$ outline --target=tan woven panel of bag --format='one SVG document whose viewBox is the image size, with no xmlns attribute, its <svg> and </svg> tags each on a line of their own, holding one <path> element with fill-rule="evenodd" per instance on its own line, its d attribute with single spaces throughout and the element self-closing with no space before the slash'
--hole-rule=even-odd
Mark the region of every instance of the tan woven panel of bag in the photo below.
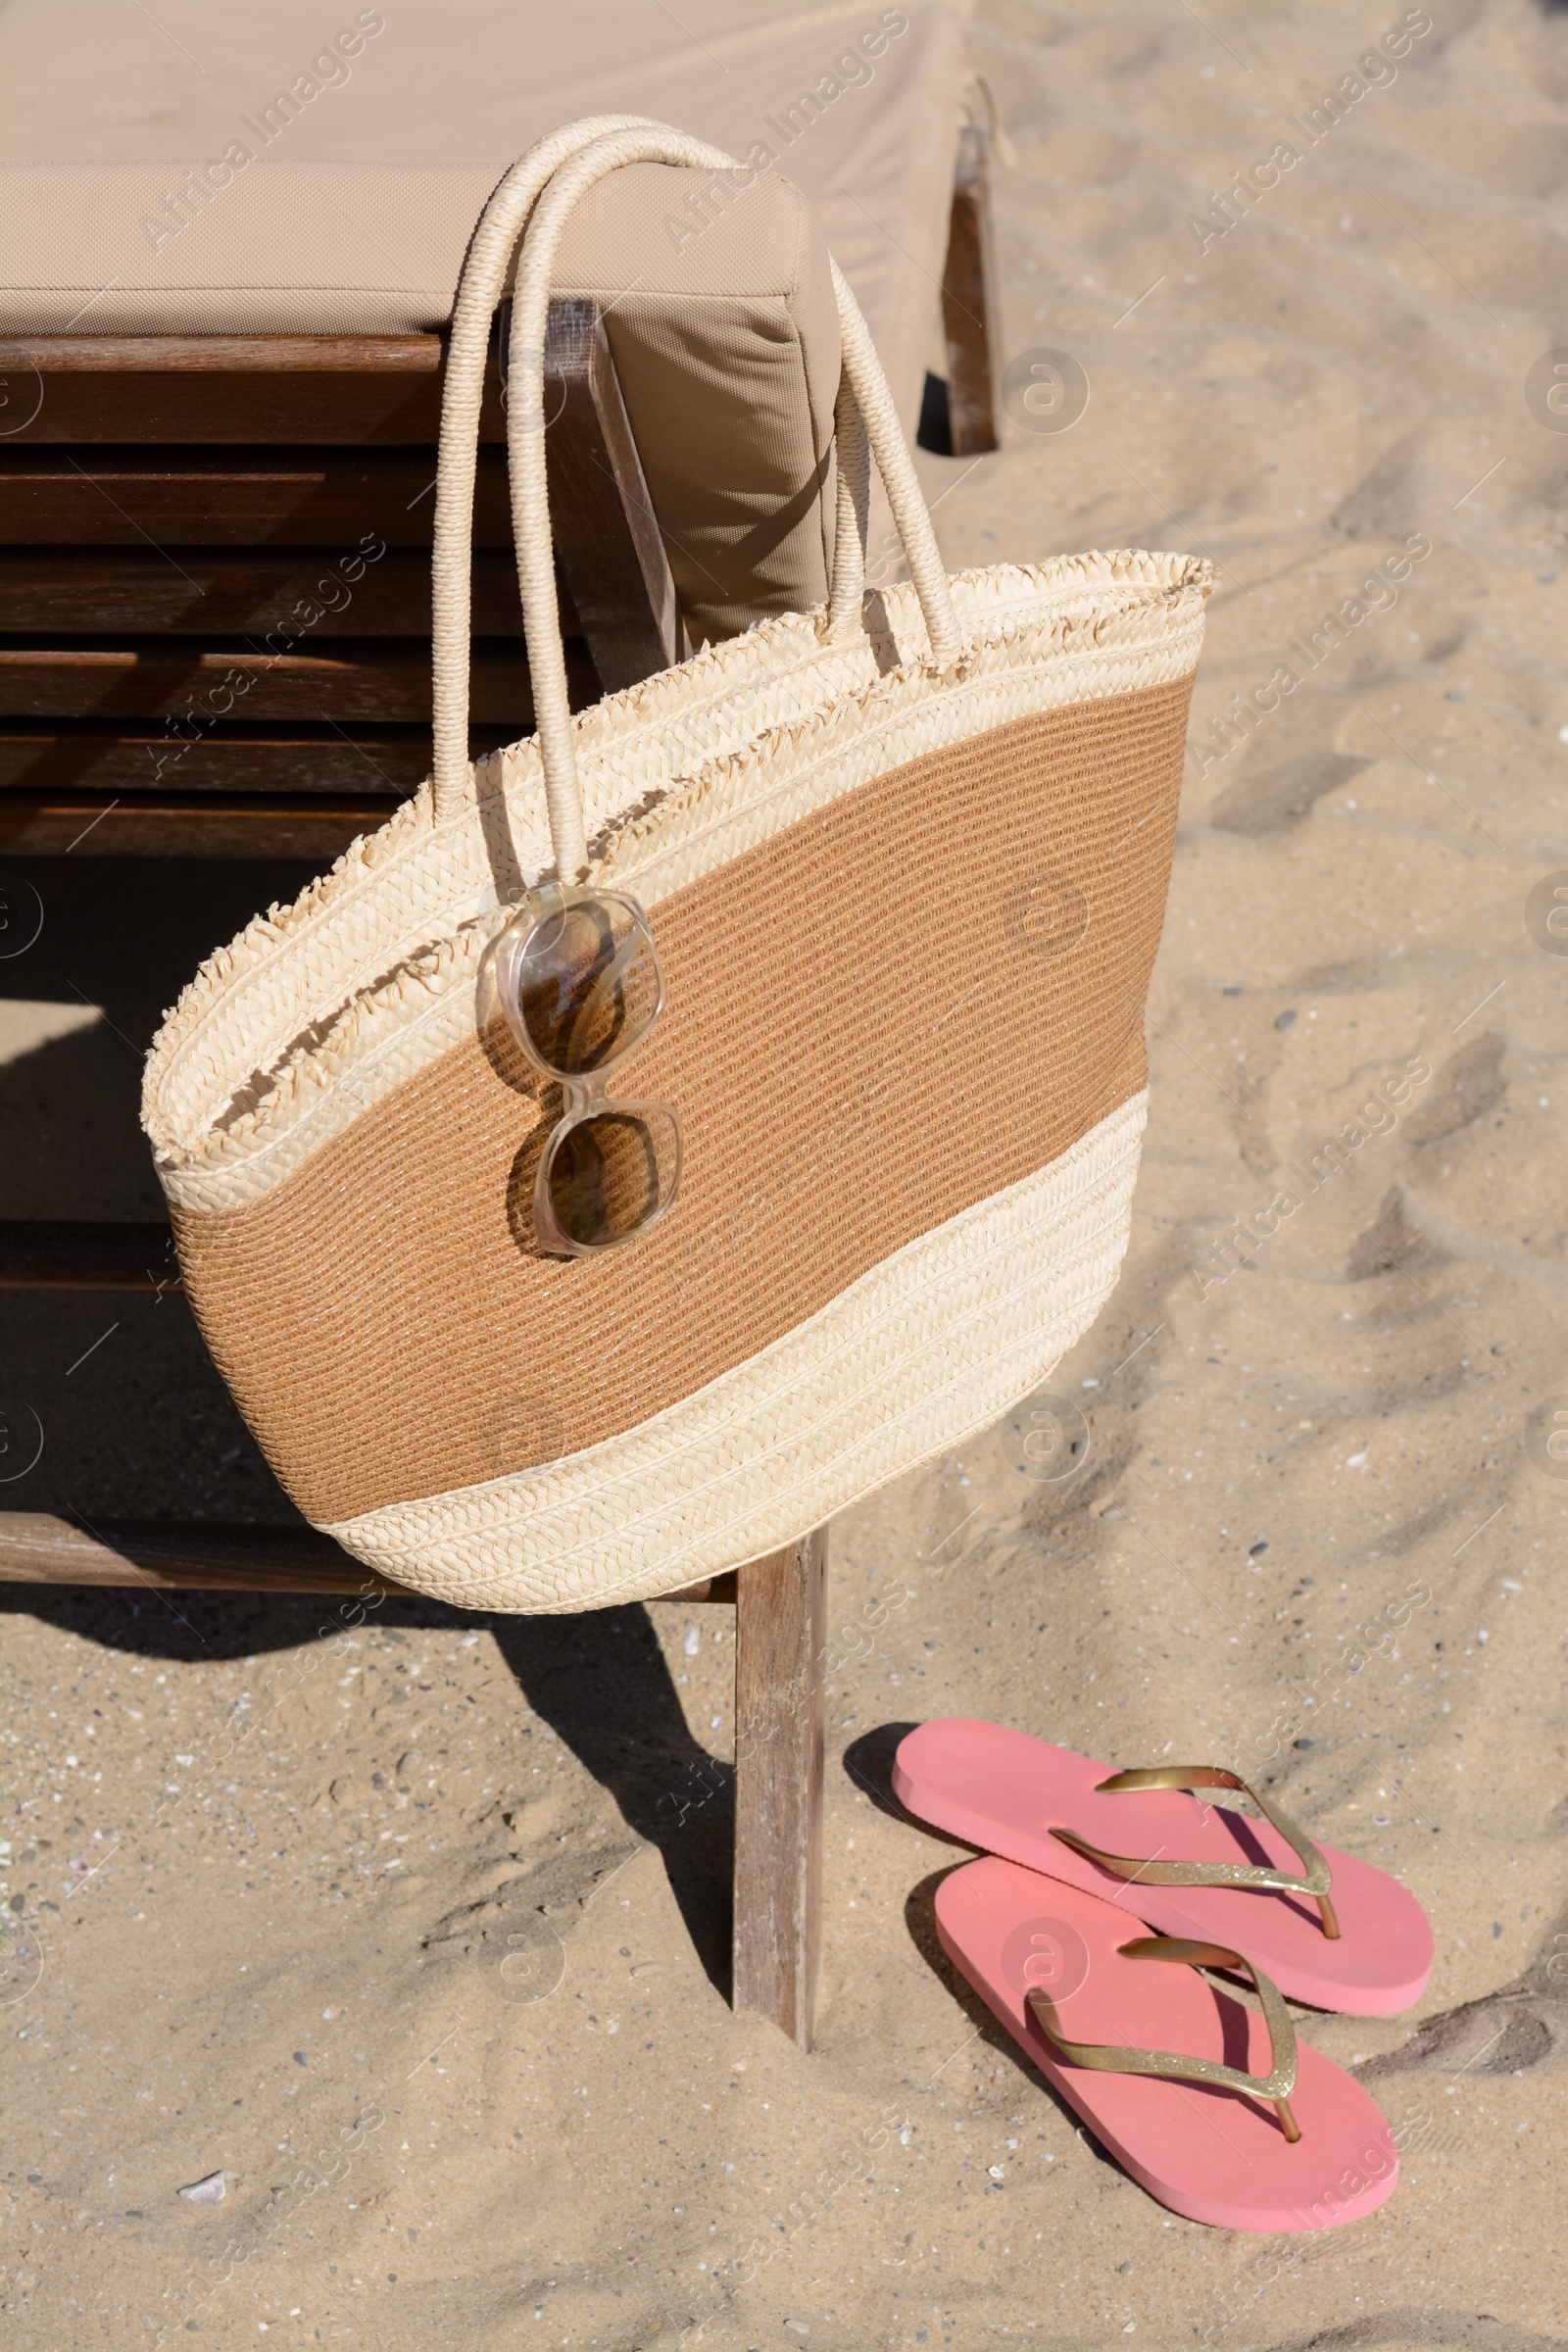
<svg viewBox="0 0 1568 2352">
<path fill-rule="evenodd" d="M 547 512 L 542 355 L 553 258 L 573 204 L 610 171 L 651 161 L 746 174 L 722 154 L 658 123 L 601 116 L 543 140 L 502 180 L 475 234 L 455 312 L 442 418 L 435 551 L 434 779 L 290 906 L 262 916 L 201 970 L 154 1043 L 143 1109 L 174 1218 L 187 1289 L 210 1348 L 281 1482 L 309 1518 L 367 1565 L 459 1604 L 563 1611 L 656 1594 L 760 1556 L 997 1418 L 1044 1379 L 1103 1304 L 1124 1252 L 1145 1108 L 1144 1004 L 1166 893 L 1187 716 L 1210 571 L 1185 557 L 1118 552 L 947 576 L 865 324 L 836 270 L 843 349 L 834 579 L 826 609 L 777 616 L 573 717 L 568 710 Z M 481 378 L 492 316 L 526 222 L 513 308 L 509 418 L 512 505 L 539 733 L 472 765 L 467 757 L 469 558 Z M 888 489 L 913 584 L 864 596 L 862 530 L 870 457 Z"/>
</svg>

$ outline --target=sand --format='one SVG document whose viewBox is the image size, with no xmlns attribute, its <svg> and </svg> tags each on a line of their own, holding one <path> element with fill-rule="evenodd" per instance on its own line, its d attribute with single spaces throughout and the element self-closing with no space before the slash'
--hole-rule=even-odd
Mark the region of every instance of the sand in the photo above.
<svg viewBox="0 0 1568 2352">
<path fill-rule="evenodd" d="M 1568 2339 L 1559 2156 L 1568 1935 L 1563 1889 L 1562 1477 L 1545 1446 L 1564 1374 L 1562 952 L 1531 891 L 1567 864 L 1568 692 L 1561 683 L 1567 438 L 1526 376 L 1562 342 L 1568 21 L 1513 0 L 1445 0 L 1397 67 L 1311 146 L 1289 125 L 1405 12 L 1229 6 L 1048 9 L 991 0 L 973 34 L 1018 152 L 998 198 L 1007 353 L 1067 352 L 1092 395 L 1067 432 L 1015 423 L 993 459 L 920 462 L 953 564 L 1126 543 L 1206 551 L 1220 566 L 1151 1027 L 1152 1110 L 1122 1285 L 1037 1407 L 834 1526 L 823 1984 L 816 2050 L 803 2057 L 723 1998 L 732 1657 L 729 1613 L 662 1604 L 571 1621 L 483 1620 L 400 1602 L 354 1628 L 332 1604 L 13 1592 L 5 1647 L 13 1768 L 8 2339 L 21 2352 L 186 2342 L 482 2347 L 867 2346 L 1548 2346 Z M 1403 2148 L 1397 2194 L 1353 2228 L 1263 2241 L 1175 2221 L 1120 2174 L 1006 2044 L 933 1947 L 931 1889 L 963 1851 L 896 1818 L 883 1793 L 898 1726 L 949 1711 L 990 1715 L 1122 1764 L 1186 1754 L 1237 1761 L 1320 1836 L 1399 1874 L 1431 1910 L 1438 1955 L 1428 1994 L 1397 2020 L 1298 2015 L 1299 2032 L 1374 2090 Z M 242 869 L 95 867 L 32 866 L 49 917 L 37 946 L 12 962 L 6 1215 L 154 1214 L 157 1197 L 132 1125 L 137 1054 L 182 975 L 281 880 Z M 286 1516 L 176 1301 L 9 1297 L 5 1360 L 47 1429 L 44 1457 L 8 1494 L 27 1509 Z M 1189 224 L 1230 177 L 1291 140 L 1306 151 L 1219 236 Z M 1054 1428 L 1089 1441 L 1055 1484 L 1024 1470 Z M 1312 661 L 1302 635 L 1340 610 L 1343 640 Z M 220 2171 L 221 2204 L 175 2193 Z"/>
</svg>

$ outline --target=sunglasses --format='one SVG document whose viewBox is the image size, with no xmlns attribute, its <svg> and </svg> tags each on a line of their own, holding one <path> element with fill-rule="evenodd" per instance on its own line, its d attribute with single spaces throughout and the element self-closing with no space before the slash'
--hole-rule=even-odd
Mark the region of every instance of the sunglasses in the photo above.
<svg viewBox="0 0 1568 2352">
<path fill-rule="evenodd" d="M 608 1075 L 649 1036 L 663 1006 L 662 981 L 646 914 L 629 895 L 547 883 L 532 892 L 495 943 L 492 970 L 499 1005 L 509 1030 L 536 1070 L 562 1087 L 565 1102 L 538 1164 L 533 1193 L 534 1229 L 545 1248 L 571 1255 L 591 1255 L 640 1237 L 663 1215 L 676 1196 L 681 1166 L 681 1132 L 675 1112 L 665 1102 L 615 1099 L 608 1092 Z"/>
</svg>

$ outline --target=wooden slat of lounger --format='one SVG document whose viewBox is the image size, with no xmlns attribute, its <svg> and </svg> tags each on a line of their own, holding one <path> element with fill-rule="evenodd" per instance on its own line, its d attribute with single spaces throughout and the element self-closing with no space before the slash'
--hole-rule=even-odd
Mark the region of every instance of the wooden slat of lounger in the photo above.
<svg viewBox="0 0 1568 2352">
<path fill-rule="evenodd" d="M 172 1230 L 167 1222 L 118 1222 L 0 1220 L 0 1289 L 166 1290 L 178 1287 L 180 1278 Z"/>
<path fill-rule="evenodd" d="M 26 657 L 74 651 L 38 639 L 174 635 L 207 641 L 202 656 L 88 642 L 73 687 L 69 663 L 55 662 L 47 685 L 13 675 L 10 718 L 0 711 L 0 846 L 16 854 L 330 856 L 424 779 L 428 765 L 424 682 L 411 669 L 366 713 L 367 690 L 329 662 L 340 639 L 424 636 L 430 617 L 424 541 L 433 515 L 434 452 L 427 448 L 179 448 L 78 444 L 0 447 L 0 517 L 10 497 L 12 530 L 88 532 L 71 544 L 0 546 L 0 613 L 14 633 L 4 650 Z M 559 598 L 564 633 L 586 640 L 567 654 L 572 700 L 579 705 L 662 667 L 686 647 L 665 559 L 594 305 L 553 305 L 549 349 L 560 341 L 560 404 L 551 444 L 552 495 L 569 516 L 564 570 L 578 570 L 591 607 L 585 621 L 570 588 Z M 521 640 L 501 449 L 480 452 L 481 516 L 488 499 L 498 543 L 477 550 L 474 625 L 482 637 Z M 276 693 L 249 703 L 246 719 L 179 699 L 178 661 L 221 655 L 242 635 L 298 663 L 266 673 Z M 533 715 L 501 646 L 475 699 L 475 754 L 528 733 Z M 404 509 L 420 519 L 350 532 L 350 506 L 368 486 L 411 490 Z M 93 377 L 107 397 L 123 376 L 124 344 L 65 356 L 60 372 Z M 297 357 L 308 366 L 318 338 L 264 338 L 259 369 L 283 381 Z M 169 372 L 218 389 L 208 350 L 168 339 Z M 72 518 L 86 498 L 107 502 L 122 544 L 97 545 L 98 528 Z M 439 346 L 429 337 L 407 370 L 434 382 Z M 310 703 L 336 678 L 344 683 L 342 707 Z M 318 820 L 302 804 L 314 795 L 333 805 Z M 375 564 L 353 564 L 359 542 L 380 552 Z M 150 689 L 137 681 L 142 659 L 160 669 Z M 250 819 L 242 795 L 268 803 Z"/>
<path fill-rule="evenodd" d="M 94 1521 L 90 1529 L 52 1514 L 0 1512 L 0 1583 L 77 1587 L 135 1588 L 288 1593 L 398 1594 L 417 1600 L 424 1596 L 357 1563 L 332 1541 L 312 1529 L 148 1521 Z M 734 1601 L 737 1582 L 733 1571 L 662 1597 L 686 1603 Z"/>
<path fill-rule="evenodd" d="M 433 534 L 435 463 L 428 450 L 220 448 L 182 451 L 84 445 L 8 450 L 0 473 L 0 543 L 114 547 L 331 546 L 335 551 L 429 546 Z M 511 546 L 512 532 L 504 449 L 479 451 L 473 545 L 494 548 Z"/>
<path fill-rule="evenodd" d="M 430 560 L 425 551 L 392 548 L 363 575 L 347 608 L 326 610 L 331 591 L 321 589 L 344 551 L 340 548 L 245 550 L 181 547 L 176 561 L 140 542 L 129 548 L 0 547 L 0 614 L 8 631 L 125 636 L 154 632 L 264 637 L 306 611 L 319 612 L 304 632 L 306 643 L 341 636 L 428 637 L 431 625 Z M 480 636 L 521 637 L 521 618 L 514 559 L 509 550 L 476 550 L 473 568 L 473 627 Z M 563 594 L 562 626 L 569 637 L 583 634 L 568 596 Z"/>
<path fill-rule="evenodd" d="M 429 773 L 431 754 L 428 726 L 379 727 L 357 721 L 345 730 L 301 722 L 249 732 L 216 730 L 190 742 L 164 732 L 155 724 L 57 721 L 44 723 L 11 721 L 0 727 L 0 794 L 39 799 L 71 794 L 169 796 L 175 793 L 373 795 L 408 797 Z"/>
<path fill-rule="evenodd" d="M 45 445 L 74 442 L 435 445 L 439 425 L 443 340 L 435 336 L 113 337 L 0 338 L 0 364 L 10 415 L 29 419 L 13 435 L 19 444 Z M 479 430 L 485 441 L 504 442 L 506 425 L 495 358 L 491 359 Z"/>
<path fill-rule="evenodd" d="M 358 1565 L 330 1539 L 311 1529 L 96 1520 L 92 1531 L 52 1514 L 0 1512 L 0 1582 L 30 1582 L 73 1586 L 166 1587 L 205 1590 L 350 1592 L 404 1590 Z"/>
<path fill-rule="evenodd" d="M 988 140 L 980 129 L 970 124 L 961 131 L 950 223 L 950 238 L 943 278 L 944 328 L 949 360 L 948 395 L 952 455 L 976 457 L 999 447 L 996 414 L 999 387 L 994 378 L 992 332 L 997 316 L 990 210 Z"/>
<path fill-rule="evenodd" d="M 204 376 L 272 370 L 289 377 L 301 371 L 416 374 L 440 372 L 443 336 L 431 332 L 405 334 L 116 335 L 0 335 L 0 368 L 76 374 L 164 371 Z"/>
<path fill-rule="evenodd" d="M 264 794 L 244 802 L 216 793 L 206 799 L 128 799 L 116 805 L 100 796 L 42 798 L 0 795 L 0 852 L 18 856 L 301 859 L 321 871 L 360 837 L 377 829 L 400 804 L 395 794 L 315 801 Z"/>
<path fill-rule="evenodd" d="M 175 714 L 201 725 L 211 713 L 251 726 L 279 719 L 430 723 L 431 661 L 428 640 L 334 640 L 328 647 L 270 656 L 260 644 L 172 636 L 55 645 L 0 638 L 0 717 L 123 719 Z M 471 711 L 474 722 L 505 724 L 519 736 L 533 730 L 532 696 L 521 640 L 475 643 L 470 668 Z M 568 645 L 568 675 L 575 704 L 596 700 L 599 681 L 583 646 Z"/>
</svg>

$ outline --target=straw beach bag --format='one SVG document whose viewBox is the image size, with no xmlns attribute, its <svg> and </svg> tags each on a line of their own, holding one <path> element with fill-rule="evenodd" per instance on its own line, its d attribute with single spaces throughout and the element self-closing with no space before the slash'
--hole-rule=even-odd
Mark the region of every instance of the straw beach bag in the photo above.
<svg viewBox="0 0 1568 2352">
<path fill-rule="evenodd" d="M 835 270 L 842 341 L 834 570 L 826 609 L 776 616 L 572 717 L 567 703 L 545 487 L 542 352 L 553 256 L 573 204 L 608 172 L 640 161 L 744 173 L 720 153 L 664 126 L 617 116 L 575 124 L 536 146 L 501 182 L 474 236 L 453 319 L 441 433 L 435 548 L 433 780 L 290 906 L 260 917 L 204 966 L 154 1042 L 143 1103 L 193 1305 L 211 1350 L 279 1479 L 307 1516 L 367 1565 L 458 1604 L 564 1611 L 662 1592 L 774 1550 L 873 1488 L 992 1422 L 1041 1381 L 1100 1310 L 1123 1255 L 1145 1112 L 1144 1003 L 1165 900 L 1188 708 L 1210 572 L 1186 557 L 1118 552 L 946 576 L 886 384 L 857 306 Z M 514 532 L 539 733 L 470 765 L 467 751 L 468 575 L 479 405 L 488 332 L 525 220 L 513 311 L 508 424 Z M 890 498 L 913 583 L 863 596 L 867 443 Z"/>
</svg>

